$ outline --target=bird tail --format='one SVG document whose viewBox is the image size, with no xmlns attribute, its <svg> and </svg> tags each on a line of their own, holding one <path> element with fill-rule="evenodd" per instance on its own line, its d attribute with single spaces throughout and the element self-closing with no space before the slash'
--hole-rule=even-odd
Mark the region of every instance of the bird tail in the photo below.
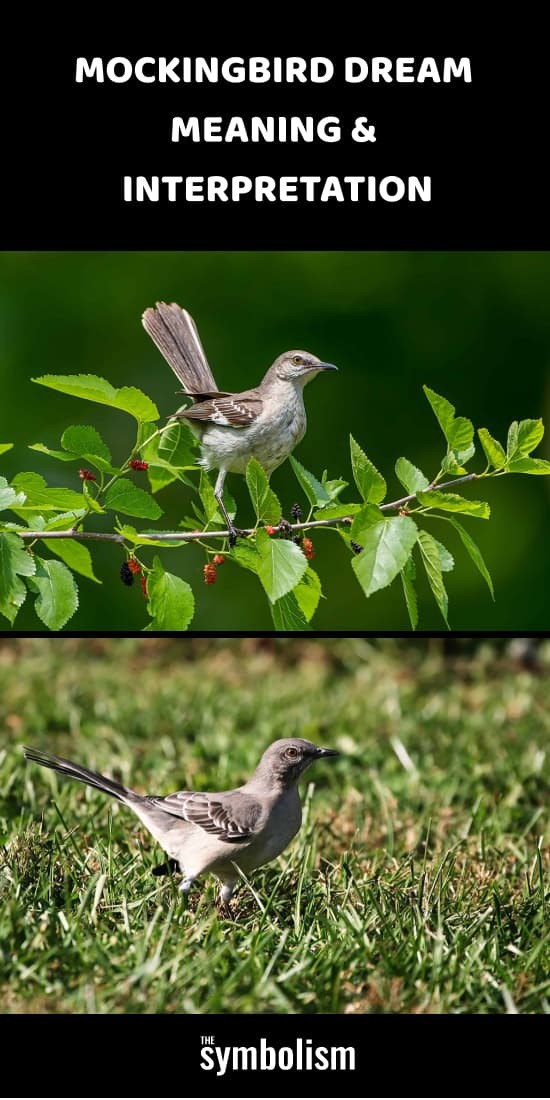
<svg viewBox="0 0 550 1100">
<path fill-rule="evenodd" d="M 217 386 L 209 365 L 194 321 L 188 312 L 175 303 L 169 305 L 159 301 L 155 307 L 146 309 L 142 316 L 142 323 L 145 329 L 174 372 L 181 383 L 185 392 L 191 395 L 217 391 Z"/>
<path fill-rule="evenodd" d="M 113 780 L 109 779 L 98 773 L 62 758 L 39 750 L 24 746 L 23 749 L 26 759 L 42 766 L 80 781 L 114 797 L 123 802 L 140 799 L 136 793 Z"/>
</svg>

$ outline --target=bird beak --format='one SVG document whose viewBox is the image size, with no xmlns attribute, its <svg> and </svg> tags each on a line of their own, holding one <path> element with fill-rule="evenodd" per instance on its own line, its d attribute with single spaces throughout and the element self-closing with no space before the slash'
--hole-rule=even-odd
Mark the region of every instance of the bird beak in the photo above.
<svg viewBox="0 0 550 1100">
<path fill-rule="evenodd" d="M 315 364 L 314 369 L 320 371 L 324 370 L 327 371 L 338 371 L 338 368 L 334 364 L 323 362 Z"/>
<path fill-rule="evenodd" d="M 333 749 L 323 748 L 318 748 L 318 755 L 322 757 L 341 755 L 337 751 Z"/>
</svg>

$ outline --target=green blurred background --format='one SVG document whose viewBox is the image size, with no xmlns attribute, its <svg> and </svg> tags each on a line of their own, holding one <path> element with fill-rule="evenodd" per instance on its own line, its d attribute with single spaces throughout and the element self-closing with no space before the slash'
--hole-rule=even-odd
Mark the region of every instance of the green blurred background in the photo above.
<svg viewBox="0 0 550 1100">
<path fill-rule="evenodd" d="M 176 408 L 176 379 L 140 326 L 142 309 L 160 299 L 179 302 L 193 313 L 220 389 L 243 389 L 257 383 L 276 355 L 290 347 L 303 347 L 340 366 L 340 374 L 320 377 L 305 391 L 310 429 L 295 454 L 317 476 L 327 466 L 331 475 L 350 477 L 348 436 L 351 431 L 387 479 L 391 495 L 401 492 L 392 470 L 396 458 L 403 454 L 430 474 L 437 472 L 443 440 L 421 388 L 424 382 L 451 400 L 460 413 L 502 440 L 511 419 L 542 416 L 549 422 L 550 310 L 550 253 L 107 252 L 75 253 L 0 253 L 0 441 L 15 441 L 17 447 L 1 459 L 1 472 L 9 478 L 20 470 L 37 470 L 52 484 L 79 485 L 75 469 L 27 450 L 25 444 L 39 441 L 56 448 L 64 428 L 73 423 L 93 423 L 119 459 L 127 453 L 134 423 L 124 414 L 34 386 L 29 378 L 46 373 L 97 373 L 117 385 L 138 385 L 156 401 L 163 417 Z M 548 479 L 516 476 L 487 483 L 479 494 L 489 500 L 494 513 L 489 523 L 466 519 L 495 579 L 496 605 L 453 534 L 446 540 L 460 562 L 455 574 L 447 575 L 451 625 L 456 629 L 546 629 L 550 620 Z M 322 532 L 315 535 L 316 561 L 325 595 L 312 625 L 319 630 L 399 630 L 408 626 L 400 584 L 365 600 L 351 571 L 347 552 L 337 536 Z M 192 628 L 206 630 L 270 630 L 272 623 L 265 597 L 255 578 L 230 566 L 220 572 L 217 585 L 208 589 L 202 582 L 203 553 L 195 548 L 161 553 L 165 566 L 191 582 L 198 604 Z M 119 551 L 110 546 L 92 548 L 101 587 L 79 578 L 80 610 L 68 626 L 78 629 L 142 629 L 147 617 L 139 588 L 126 589 L 118 582 Z M 188 490 L 178 484 L 161 492 L 162 528 L 173 529 L 188 510 Z M 274 473 L 272 484 L 287 511 L 299 494 L 288 463 Z M 424 581 L 420 581 L 420 627 L 429 630 L 443 626 Z M 243 522 L 251 517 L 242 478 L 229 476 Z M 15 620 L 18 629 L 37 629 L 40 625 L 29 605 Z M 537 455 L 550 457 L 546 440 Z M 146 488 L 145 474 L 135 479 Z"/>
</svg>

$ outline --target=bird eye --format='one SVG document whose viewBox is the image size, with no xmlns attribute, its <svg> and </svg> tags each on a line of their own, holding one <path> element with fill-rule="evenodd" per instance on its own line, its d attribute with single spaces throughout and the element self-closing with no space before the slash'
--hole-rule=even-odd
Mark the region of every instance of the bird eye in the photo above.
<svg viewBox="0 0 550 1100">
<path fill-rule="evenodd" d="M 289 747 L 287 750 L 287 756 L 292 759 L 294 759 L 298 757 L 298 750 L 294 747 Z"/>
<path fill-rule="evenodd" d="M 303 363 L 303 359 L 300 355 L 295 355 L 292 360 L 295 365 L 302 365 Z"/>
</svg>

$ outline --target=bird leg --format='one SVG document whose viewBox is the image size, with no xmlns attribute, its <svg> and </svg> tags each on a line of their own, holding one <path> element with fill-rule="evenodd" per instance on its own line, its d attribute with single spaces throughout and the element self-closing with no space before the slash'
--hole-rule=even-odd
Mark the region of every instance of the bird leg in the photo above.
<svg viewBox="0 0 550 1100">
<path fill-rule="evenodd" d="M 182 881 L 178 887 L 179 891 L 184 894 L 188 894 L 196 877 L 192 876 L 186 876 Z"/>
<path fill-rule="evenodd" d="M 230 905 L 230 901 L 234 891 L 235 883 L 233 882 L 227 882 L 222 884 L 219 896 L 219 903 L 223 913 L 227 919 L 234 920 L 234 915 Z"/>
<path fill-rule="evenodd" d="M 223 488 L 226 472 L 222 467 L 219 471 L 214 490 L 214 494 L 227 526 L 229 533 L 229 543 L 230 547 L 234 547 L 236 543 L 238 535 L 243 533 L 234 526 L 228 514 L 223 501 Z"/>
</svg>

